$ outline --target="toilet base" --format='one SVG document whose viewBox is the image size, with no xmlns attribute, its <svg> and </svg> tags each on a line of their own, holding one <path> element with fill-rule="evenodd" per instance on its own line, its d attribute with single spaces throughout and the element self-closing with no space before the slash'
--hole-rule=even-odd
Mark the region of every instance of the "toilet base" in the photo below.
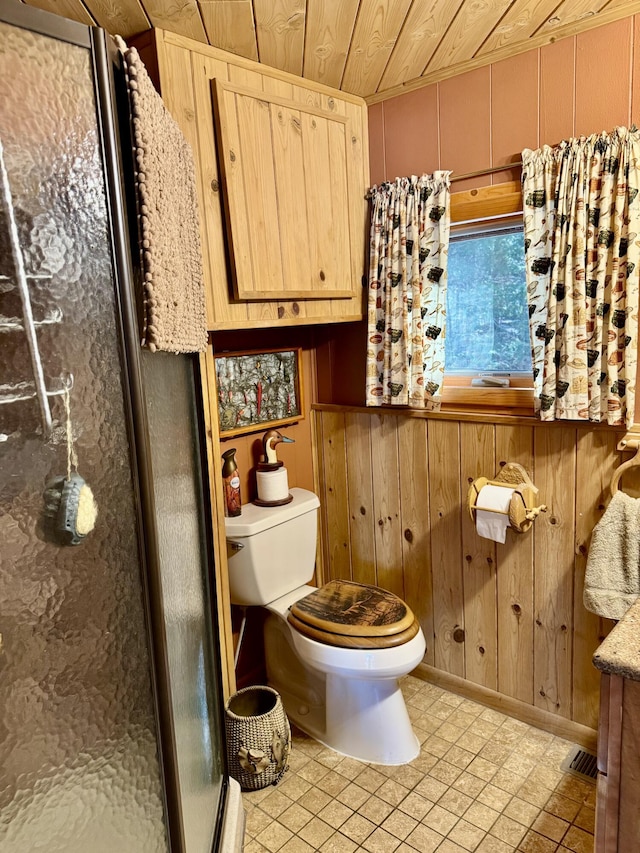
<svg viewBox="0 0 640 853">
<path fill-rule="evenodd" d="M 351 678 L 347 679 L 328 674 L 326 678 L 326 744 L 336 751 L 365 762 L 387 765 L 399 765 L 408 763 L 420 754 L 420 744 L 413 731 L 404 700 L 397 678 L 369 680 Z"/>
<path fill-rule="evenodd" d="M 303 731 L 334 751 L 364 762 L 385 765 L 400 765 L 410 762 L 420 754 L 420 744 L 413 731 L 397 677 L 366 679 L 351 676 L 345 677 L 331 673 L 324 674 L 304 665 L 291 643 L 289 625 L 270 613 L 265 623 L 265 643 L 268 683 L 280 693 L 286 711 L 291 721 Z"/>
</svg>

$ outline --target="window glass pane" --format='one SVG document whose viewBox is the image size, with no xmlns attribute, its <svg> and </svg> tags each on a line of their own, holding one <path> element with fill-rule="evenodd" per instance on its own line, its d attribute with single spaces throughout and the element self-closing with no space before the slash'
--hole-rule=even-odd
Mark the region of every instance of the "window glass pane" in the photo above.
<svg viewBox="0 0 640 853">
<path fill-rule="evenodd" d="M 471 373 L 495 371 L 504 372 L 531 372 L 531 361 L 526 294 L 523 234 L 522 227 L 488 231 L 466 235 L 452 235 L 449 249 L 447 303 L 446 372 L 457 371 Z"/>
</svg>

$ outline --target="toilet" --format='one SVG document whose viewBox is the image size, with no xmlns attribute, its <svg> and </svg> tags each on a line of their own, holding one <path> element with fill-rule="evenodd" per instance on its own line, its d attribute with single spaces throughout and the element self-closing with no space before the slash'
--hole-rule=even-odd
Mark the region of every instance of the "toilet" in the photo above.
<svg viewBox="0 0 640 853">
<path fill-rule="evenodd" d="M 412 612 L 400 598 L 376 587 L 344 581 L 331 581 L 319 590 L 307 584 L 314 572 L 319 501 L 314 492 L 292 487 L 290 504 L 276 507 L 243 506 L 241 516 L 225 518 L 231 603 L 244 606 L 262 606 L 268 611 L 263 632 L 268 683 L 281 695 L 288 716 L 299 728 L 336 752 L 367 762 L 389 765 L 405 764 L 417 757 L 421 748 L 412 728 L 398 680 L 422 662 L 426 647 L 424 636 Z"/>
</svg>

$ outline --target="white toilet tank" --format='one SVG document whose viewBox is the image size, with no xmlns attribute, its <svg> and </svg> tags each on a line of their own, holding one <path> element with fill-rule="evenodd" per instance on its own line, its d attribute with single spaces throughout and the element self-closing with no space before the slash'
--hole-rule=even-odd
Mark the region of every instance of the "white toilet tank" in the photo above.
<svg viewBox="0 0 640 853">
<path fill-rule="evenodd" d="M 316 554 L 318 497 L 307 489 L 291 488 L 293 499 L 289 504 L 276 507 L 260 507 L 253 504 L 243 505 L 241 516 L 225 518 L 231 603 L 243 605 L 264 605 L 307 583 L 313 575 Z"/>
</svg>

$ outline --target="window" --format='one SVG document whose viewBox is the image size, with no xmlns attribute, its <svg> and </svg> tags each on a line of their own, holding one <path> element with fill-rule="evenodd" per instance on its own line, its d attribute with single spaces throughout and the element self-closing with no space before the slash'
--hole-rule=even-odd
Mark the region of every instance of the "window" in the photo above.
<svg viewBox="0 0 640 853">
<path fill-rule="evenodd" d="M 452 196 L 452 219 L 448 263 L 446 362 L 444 401 L 446 408 L 475 408 L 507 410 L 519 414 L 531 412 L 532 403 L 532 374 L 525 276 L 524 244 L 519 185 L 507 184 Z"/>
</svg>

